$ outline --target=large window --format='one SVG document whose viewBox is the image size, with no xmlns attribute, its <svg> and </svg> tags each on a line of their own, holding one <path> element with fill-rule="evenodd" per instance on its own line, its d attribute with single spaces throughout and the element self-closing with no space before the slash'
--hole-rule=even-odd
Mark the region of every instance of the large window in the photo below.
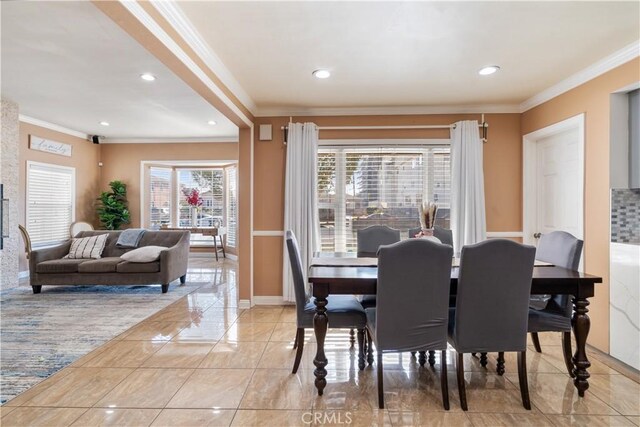
<svg viewBox="0 0 640 427">
<path fill-rule="evenodd" d="M 69 238 L 69 228 L 75 217 L 75 169 L 73 168 L 33 162 L 27 162 L 27 198 L 26 215 L 27 229 L 34 247 L 56 244 Z"/>
<path fill-rule="evenodd" d="M 225 226 L 227 231 L 226 245 L 232 247 L 236 246 L 237 208 L 236 181 L 237 167 L 233 165 L 224 167 L 187 167 L 158 165 L 148 166 L 148 181 L 147 188 L 149 192 L 148 200 L 149 206 L 145 213 L 146 225 L 151 228 L 160 228 L 164 223 L 171 226 L 194 227 L 202 227 Z M 213 237 L 192 233 L 191 245 L 202 245 L 207 246 L 213 244 Z M 201 206 L 196 209 L 190 206 L 187 201 L 187 197 L 193 190 L 197 190 L 202 201 Z"/>
<path fill-rule="evenodd" d="M 318 195 L 322 245 L 322 251 L 356 251 L 356 231 L 371 225 L 385 225 L 400 230 L 403 238 L 407 237 L 409 228 L 419 227 L 418 207 L 425 198 L 436 202 L 439 208 L 437 223 L 445 227 L 449 226 L 450 188 L 450 174 L 449 147 L 438 147 L 409 148 L 391 147 L 380 148 L 362 147 L 320 148 L 318 156 Z"/>
</svg>

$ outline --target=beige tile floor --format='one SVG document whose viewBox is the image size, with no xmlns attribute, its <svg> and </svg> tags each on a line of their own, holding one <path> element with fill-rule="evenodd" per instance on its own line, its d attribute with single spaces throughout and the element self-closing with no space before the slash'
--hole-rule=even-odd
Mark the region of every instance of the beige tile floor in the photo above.
<svg viewBox="0 0 640 427">
<path fill-rule="evenodd" d="M 231 261 L 216 262 L 196 258 L 190 261 L 190 280 L 206 280 L 211 282 L 152 316 L 0 408 L 0 425 L 5 426 L 95 426 L 110 425 L 143 426 L 294 426 L 317 425 L 384 426 L 640 426 L 640 385 L 637 378 L 625 376 L 592 355 L 590 388 L 584 398 L 579 398 L 564 368 L 559 335 L 541 334 L 543 353 L 538 355 L 531 346 L 528 353 L 529 384 L 533 408 L 528 412 L 521 406 L 514 355 L 507 355 L 505 376 L 495 375 L 495 355 L 490 355 L 487 369 L 482 368 L 476 358 L 466 356 L 465 374 L 469 412 L 460 409 L 451 350 L 448 357 L 451 410 L 447 412 L 442 409 L 439 384 L 439 358 L 435 368 L 421 368 L 409 353 L 385 355 L 385 395 L 387 410 L 377 410 L 376 365 L 359 372 L 355 350 L 350 349 L 348 330 L 334 330 L 327 336 L 328 384 L 323 397 L 317 397 L 313 383 L 313 357 L 316 346 L 312 331 L 307 331 L 305 349 L 300 369 L 295 376 L 290 373 L 294 357 L 295 313 L 293 307 L 256 307 L 250 310 L 237 309 L 236 265 Z"/>
</svg>

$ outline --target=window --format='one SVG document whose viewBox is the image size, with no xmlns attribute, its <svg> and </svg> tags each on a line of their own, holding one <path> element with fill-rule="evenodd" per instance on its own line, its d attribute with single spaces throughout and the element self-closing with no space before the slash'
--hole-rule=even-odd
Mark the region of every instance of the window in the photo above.
<svg viewBox="0 0 640 427">
<path fill-rule="evenodd" d="M 322 251 L 356 251 L 356 231 L 372 225 L 385 225 L 400 230 L 403 238 L 408 237 L 408 229 L 419 226 L 418 207 L 425 197 L 437 203 L 439 208 L 437 222 L 448 229 L 450 200 L 450 178 L 449 147 L 440 146 L 407 148 L 399 147 L 346 147 L 320 148 L 318 155 L 318 196 Z"/>
<path fill-rule="evenodd" d="M 149 176 L 150 181 L 149 185 L 150 195 L 150 206 L 149 219 L 151 228 L 158 228 L 164 224 L 171 225 L 172 173 L 172 168 L 150 167 L 150 172 Z"/>
<path fill-rule="evenodd" d="M 227 215 L 227 231 L 226 244 L 231 247 L 236 247 L 237 235 L 238 202 L 237 195 L 237 166 L 232 166 L 225 169 L 227 186 L 227 199 L 226 203 Z"/>
<path fill-rule="evenodd" d="M 69 238 L 69 227 L 75 219 L 75 168 L 32 162 L 27 162 L 27 198 L 26 215 L 27 229 L 34 247 L 57 244 Z"/>
<path fill-rule="evenodd" d="M 226 246 L 235 247 L 236 243 L 237 211 L 237 166 L 219 167 L 188 167 L 153 165 L 148 165 L 148 179 L 147 188 L 149 192 L 148 207 L 145 213 L 145 224 L 152 229 L 158 229 L 164 224 L 185 227 L 202 227 L 225 226 L 227 231 Z M 192 233 L 191 240 L 191 245 L 206 246 L 213 246 L 213 237 Z M 196 209 L 191 207 L 187 201 L 187 197 L 193 190 L 197 190 L 202 200 L 202 205 Z"/>
</svg>

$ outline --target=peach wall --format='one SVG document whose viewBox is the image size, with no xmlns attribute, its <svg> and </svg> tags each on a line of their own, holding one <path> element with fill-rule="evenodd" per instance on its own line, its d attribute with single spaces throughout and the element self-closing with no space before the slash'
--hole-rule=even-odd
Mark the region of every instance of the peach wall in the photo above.
<svg viewBox="0 0 640 427">
<path fill-rule="evenodd" d="M 178 144 L 160 143 L 142 144 L 100 144 L 102 165 L 99 186 L 100 190 L 107 190 L 109 181 L 120 180 L 128 185 L 128 198 L 132 221 L 131 227 L 140 227 L 140 177 L 142 161 L 163 161 L 179 160 L 188 161 L 238 160 L 238 143 L 182 143 Z"/>
<path fill-rule="evenodd" d="M 486 114 L 485 118 L 489 125 L 489 142 L 484 145 L 484 162 L 487 220 L 488 231 L 522 231 L 522 151 L 520 121 L 520 114 Z M 273 124 L 273 141 L 259 141 L 255 135 L 254 198 L 254 229 L 260 231 L 283 231 L 284 180 L 286 153 L 286 147 L 283 143 L 283 134 L 280 128 L 288 123 L 289 117 L 257 117 L 255 124 L 257 130 L 260 124 Z M 254 296 L 274 296 L 281 295 L 283 251 L 283 237 L 273 236 L 254 236 Z M 309 117 L 292 117 L 297 122 L 313 122 L 321 126 L 394 125 L 421 125 L 450 124 L 460 120 L 480 120 L 480 114 L 449 114 L 445 115 Z M 329 139 L 398 138 L 449 138 L 449 131 L 445 129 L 427 130 L 369 130 L 347 131 L 343 130 L 321 131 L 320 138 Z"/>
<path fill-rule="evenodd" d="M 20 197 L 18 210 L 19 222 L 23 226 L 26 222 L 26 167 L 27 161 L 33 161 L 75 168 L 76 172 L 76 219 L 96 224 L 97 220 L 94 207 L 94 203 L 98 194 L 100 147 L 87 140 L 26 123 L 20 121 L 19 152 L 19 193 Z M 29 149 L 29 134 L 72 145 L 72 156 L 68 157 Z M 28 265 L 23 253 L 20 259 L 20 271 L 28 271 Z"/>
<path fill-rule="evenodd" d="M 604 277 L 604 283 L 596 286 L 596 294 L 590 304 L 591 329 L 589 343 L 606 352 L 609 348 L 609 207 L 609 152 L 610 93 L 636 82 L 640 81 L 640 59 L 636 59 L 625 64 L 522 114 L 521 126 L 523 135 L 585 112 L 585 189 L 584 210 L 585 214 L 584 253 L 585 272 Z"/>
</svg>

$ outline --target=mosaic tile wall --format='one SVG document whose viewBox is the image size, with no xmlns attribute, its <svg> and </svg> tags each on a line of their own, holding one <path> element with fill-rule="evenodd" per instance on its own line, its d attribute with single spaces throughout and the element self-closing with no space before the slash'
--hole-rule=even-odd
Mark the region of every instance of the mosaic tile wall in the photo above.
<svg viewBox="0 0 640 427">
<path fill-rule="evenodd" d="M 618 243 L 628 243 L 640 245 L 640 189 L 613 189 L 611 196 L 611 241 Z"/>
</svg>

